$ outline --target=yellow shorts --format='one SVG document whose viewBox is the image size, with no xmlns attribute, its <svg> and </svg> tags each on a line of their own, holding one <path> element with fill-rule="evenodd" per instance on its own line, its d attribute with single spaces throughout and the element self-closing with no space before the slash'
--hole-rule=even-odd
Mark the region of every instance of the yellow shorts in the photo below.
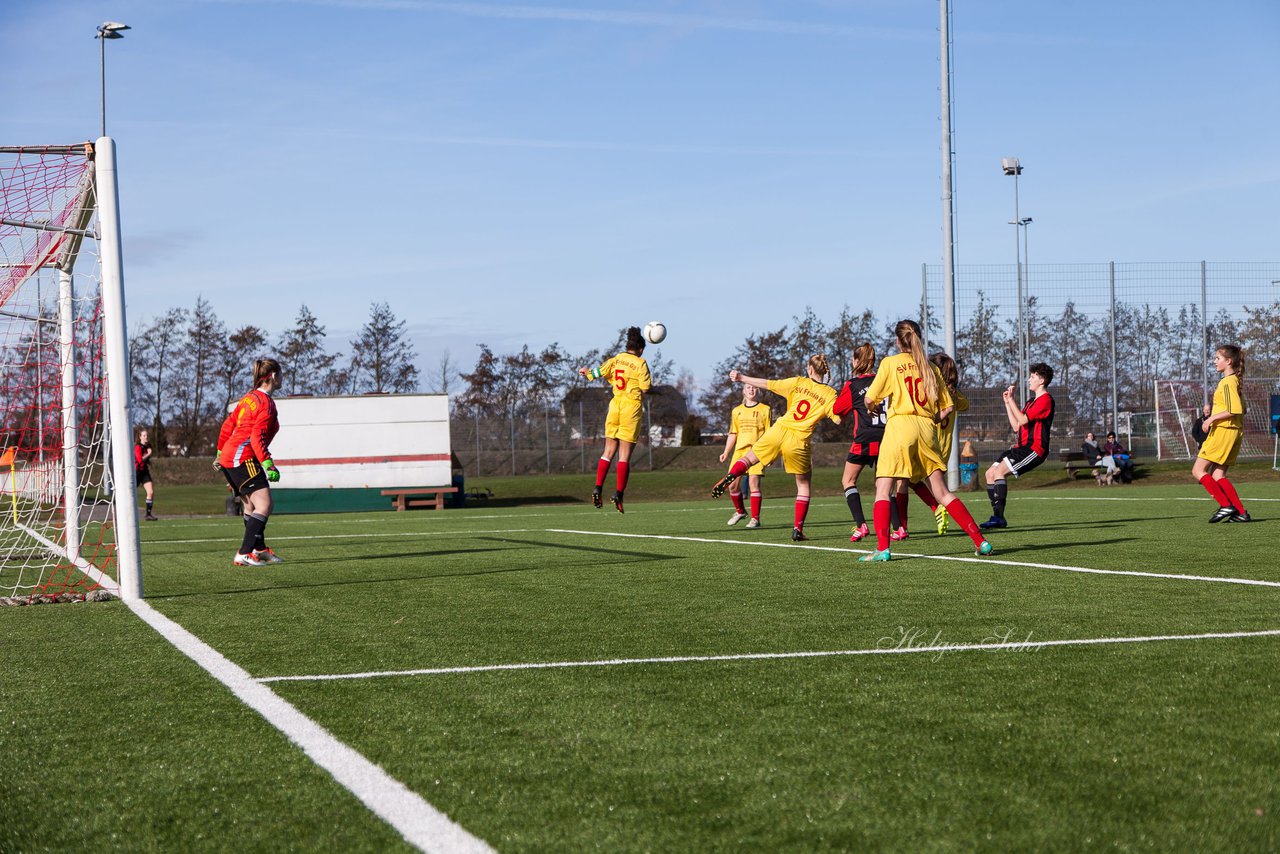
<svg viewBox="0 0 1280 854">
<path fill-rule="evenodd" d="M 946 466 L 941 457 L 937 426 L 931 419 L 913 415 L 896 415 L 888 419 L 884 436 L 881 442 L 876 471 L 876 478 L 904 478 L 912 482 L 922 482 L 934 471 L 945 470 Z"/>
<path fill-rule="evenodd" d="M 1230 466 L 1235 462 L 1242 443 L 1242 431 L 1237 429 L 1223 428 L 1214 424 L 1198 454 L 1198 458 L 1224 466 Z"/>
<path fill-rule="evenodd" d="M 792 474 L 811 474 L 810 436 L 785 427 L 782 422 L 776 422 L 754 444 L 752 448 L 762 465 L 768 465 L 780 456 L 783 458 L 785 472 Z"/>
<path fill-rule="evenodd" d="M 742 448 L 736 448 L 731 459 L 731 463 L 736 462 L 748 452 L 754 449 L 754 446 L 750 445 Z M 747 473 L 749 475 L 763 476 L 766 463 L 760 462 L 749 467 Z"/>
<path fill-rule="evenodd" d="M 605 424 L 605 438 L 616 439 L 634 444 L 639 440 L 642 407 L 640 402 L 629 398 L 613 397 L 609 406 Z"/>
</svg>

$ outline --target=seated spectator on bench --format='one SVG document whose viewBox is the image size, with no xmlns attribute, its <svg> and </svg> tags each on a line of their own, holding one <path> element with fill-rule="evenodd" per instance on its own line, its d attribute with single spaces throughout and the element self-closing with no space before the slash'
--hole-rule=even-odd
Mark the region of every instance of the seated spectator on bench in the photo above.
<svg viewBox="0 0 1280 854">
<path fill-rule="evenodd" d="M 1113 477 L 1118 473 L 1119 469 L 1113 457 L 1104 453 L 1103 449 L 1098 445 L 1095 434 L 1091 431 L 1088 432 L 1082 445 L 1082 451 L 1088 463 L 1096 467 L 1103 467 L 1106 477 Z"/>
<path fill-rule="evenodd" d="M 1118 441 L 1114 432 L 1109 432 L 1102 449 L 1104 454 L 1112 457 L 1118 470 L 1122 482 L 1127 483 L 1131 482 L 1134 466 L 1130 453 Z"/>
</svg>

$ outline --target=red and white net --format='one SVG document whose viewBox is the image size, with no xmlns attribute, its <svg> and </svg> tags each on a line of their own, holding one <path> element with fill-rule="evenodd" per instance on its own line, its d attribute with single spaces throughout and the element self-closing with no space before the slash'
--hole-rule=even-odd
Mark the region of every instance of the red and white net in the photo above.
<svg viewBox="0 0 1280 854">
<path fill-rule="evenodd" d="M 114 540 L 104 395 L 101 295 L 91 148 L 87 145 L 63 147 L 0 147 L 0 600 L 23 602 L 84 598 L 103 587 L 114 588 Z"/>
</svg>

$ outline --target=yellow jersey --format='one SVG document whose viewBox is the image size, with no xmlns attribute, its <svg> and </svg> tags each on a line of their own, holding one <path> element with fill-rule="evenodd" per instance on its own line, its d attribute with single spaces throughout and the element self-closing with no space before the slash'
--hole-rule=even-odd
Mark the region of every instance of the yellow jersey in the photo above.
<svg viewBox="0 0 1280 854">
<path fill-rule="evenodd" d="M 739 451 L 745 450 L 756 443 L 760 437 L 772 424 L 771 412 L 769 407 L 762 403 L 758 402 L 751 405 L 741 404 L 734 408 L 731 415 L 730 433 L 736 435 L 735 448 Z"/>
<path fill-rule="evenodd" d="M 1238 430 L 1242 430 L 1244 423 L 1245 404 L 1241 395 L 1238 375 L 1232 374 L 1223 376 L 1216 388 L 1214 393 L 1211 414 L 1216 414 L 1224 411 L 1232 413 L 1232 417 L 1215 423 L 1213 428 L 1222 428 Z"/>
<path fill-rule="evenodd" d="M 626 352 L 621 352 L 603 363 L 597 370 L 599 376 L 611 384 L 615 398 L 628 398 L 639 403 L 643 393 L 651 388 L 651 378 L 647 362 L 643 357 Z"/>
<path fill-rule="evenodd" d="M 832 409 L 838 396 L 837 390 L 825 384 L 817 382 L 806 377 L 797 377 L 779 380 L 768 380 L 767 385 L 768 390 L 787 398 L 787 413 L 777 422 L 787 428 L 807 435 L 813 432 L 820 418 L 829 417 L 838 423 L 838 418 L 832 415 Z"/>
<path fill-rule="evenodd" d="M 865 400 L 869 409 L 882 400 L 891 399 L 886 408 L 886 416 L 913 415 L 933 420 L 939 410 L 954 406 L 954 401 L 936 366 L 926 362 L 928 369 L 933 371 L 939 398 L 932 402 L 927 400 L 921 371 L 910 353 L 899 353 L 882 360 L 875 376 L 866 393 Z"/>
</svg>

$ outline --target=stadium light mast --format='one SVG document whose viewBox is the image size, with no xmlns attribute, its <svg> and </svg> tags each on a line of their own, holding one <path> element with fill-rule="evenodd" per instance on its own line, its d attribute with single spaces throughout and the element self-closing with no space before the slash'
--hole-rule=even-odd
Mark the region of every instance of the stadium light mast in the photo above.
<svg viewBox="0 0 1280 854">
<path fill-rule="evenodd" d="M 105 42 L 109 39 L 120 39 L 124 37 L 122 31 L 131 29 L 127 24 L 109 21 L 100 25 L 97 29 L 95 37 L 100 41 L 101 115 L 101 125 L 102 129 L 101 136 L 106 136 L 106 106 L 105 83 Z"/>
<path fill-rule="evenodd" d="M 1020 216 L 1018 179 L 1023 170 L 1017 157 L 1003 157 L 1001 161 L 1003 175 L 1014 177 L 1015 218 L 1009 222 L 1015 226 L 1015 244 L 1018 312 L 1017 316 L 1018 386 L 1020 390 L 1020 405 L 1026 405 L 1027 389 L 1024 314 L 1024 298 L 1022 258 L 1022 240 L 1018 230 L 1024 227 Z"/>
</svg>

